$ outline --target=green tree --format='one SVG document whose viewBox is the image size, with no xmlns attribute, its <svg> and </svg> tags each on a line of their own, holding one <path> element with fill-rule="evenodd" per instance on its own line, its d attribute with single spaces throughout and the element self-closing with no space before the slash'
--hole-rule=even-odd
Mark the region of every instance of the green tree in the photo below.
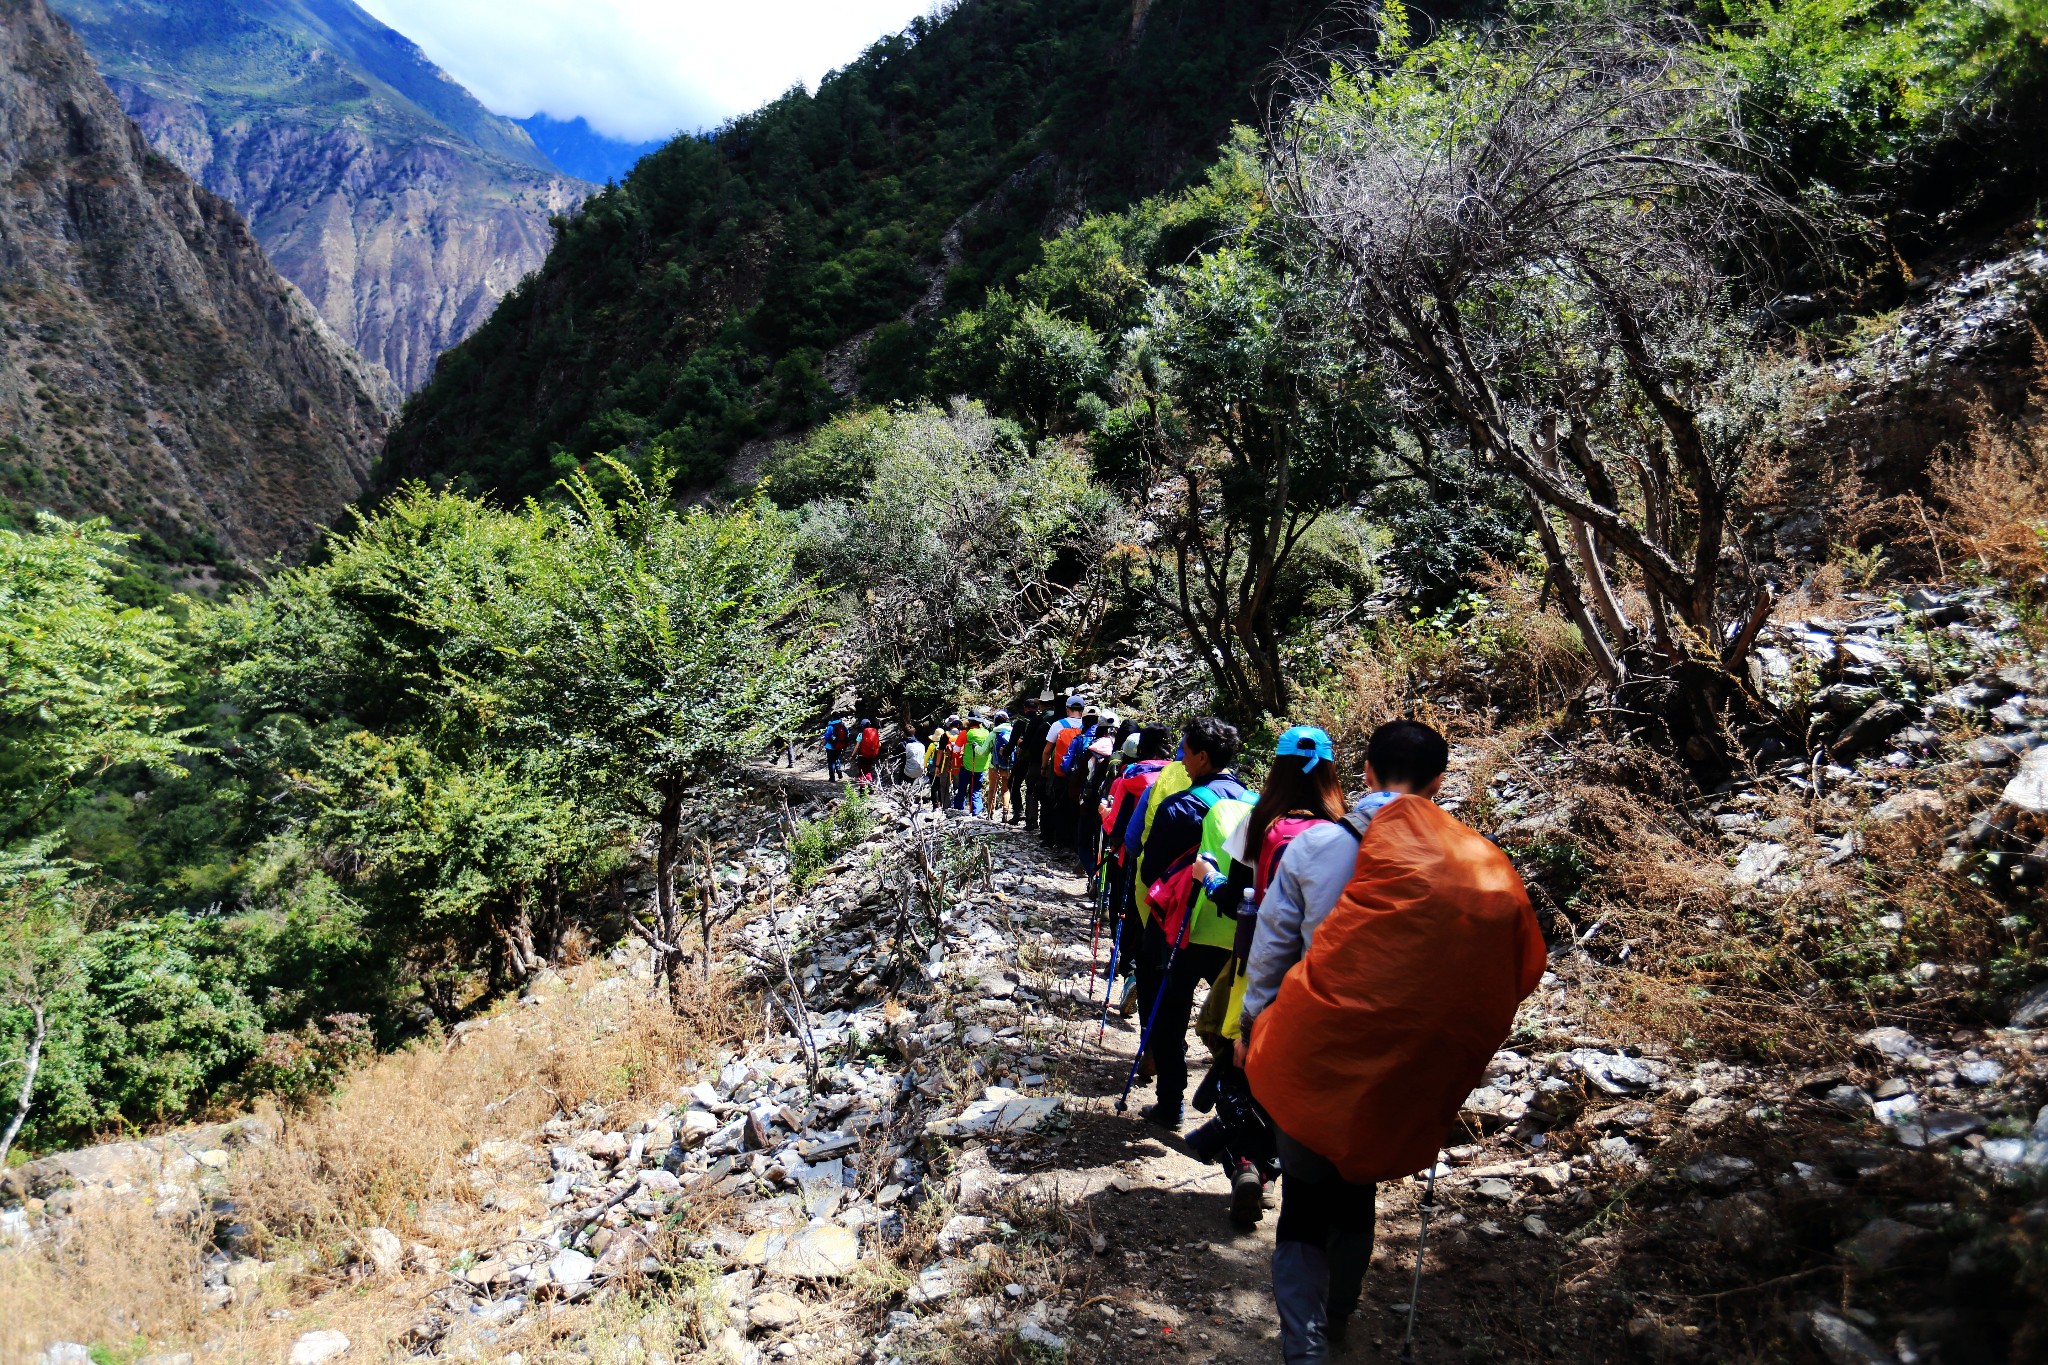
<svg viewBox="0 0 2048 1365">
<path fill-rule="evenodd" d="M 494 733 L 519 752 L 559 754 L 563 782 L 599 819 L 639 819 L 654 828 L 658 924 L 651 932 L 674 987 L 684 921 L 675 890 L 687 796 L 703 780 L 732 771 L 789 732 L 811 709 L 820 675 L 818 641 L 810 621 L 813 594 L 795 572 L 788 526 L 773 510 L 756 505 L 725 513 L 676 510 L 655 484 L 615 465 L 625 495 L 608 503 L 586 475 L 568 481 L 568 503 L 527 511 L 542 532 L 542 570 L 519 592 L 452 604 L 448 625 L 472 634 L 503 662 L 465 677 L 458 690 Z"/>
<path fill-rule="evenodd" d="M 0 847 L 45 829 L 88 780 L 133 762 L 168 768 L 185 753 L 187 732 L 174 728 L 181 651 L 177 623 L 163 611 L 121 605 L 108 590 L 122 571 L 121 553 L 128 541 L 99 520 L 73 524 L 45 514 L 33 531 L 0 530 Z"/>
<path fill-rule="evenodd" d="M 909 716 L 960 692 L 972 668 L 992 666 L 1007 651 L 1031 647 L 1060 591 L 1052 575 L 1063 559 L 1091 563 L 1105 551 L 1118 514 L 1113 497 L 1093 481 L 1079 449 L 1051 442 L 1032 453 L 1014 429 L 976 404 L 961 404 L 949 413 L 928 405 L 849 418 L 877 447 L 875 464 L 859 497 L 813 503 L 800 513 L 798 545 L 804 566 L 837 590 L 836 609 L 859 689 Z"/>
</svg>

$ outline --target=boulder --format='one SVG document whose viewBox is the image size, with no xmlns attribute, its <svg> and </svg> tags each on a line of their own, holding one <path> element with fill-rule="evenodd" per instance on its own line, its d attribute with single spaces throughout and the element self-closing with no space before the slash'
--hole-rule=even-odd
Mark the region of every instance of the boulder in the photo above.
<svg viewBox="0 0 2048 1365">
<path fill-rule="evenodd" d="M 403 1265 L 403 1248 L 400 1239 L 390 1230 L 375 1226 L 364 1233 L 364 1259 L 379 1275 L 389 1275 L 398 1271 Z"/>
<path fill-rule="evenodd" d="M 1819 1308 L 1807 1315 L 1807 1326 L 1816 1346 L 1835 1365 L 1897 1365 L 1896 1357 L 1876 1342 L 1860 1328 L 1831 1310 Z"/>
<path fill-rule="evenodd" d="M 858 1261 L 858 1239 L 854 1233 L 835 1224 L 818 1222 L 793 1229 L 770 1229 L 755 1233 L 741 1248 L 736 1259 L 745 1265 L 761 1267 L 768 1274 L 787 1279 L 835 1279 L 850 1270 Z"/>
<path fill-rule="evenodd" d="M 927 1137 L 959 1137 L 971 1135 L 1005 1135 L 1035 1131 L 1063 1107 L 1057 1097 L 1027 1097 L 1009 1088 L 992 1086 L 984 1092 L 984 1098 L 971 1104 L 959 1115 L 929 1122 L 924 1130 Z"/>
<path fill-rule="evenodd" d="M 1921 1046 L 1913 1036 L 1903 1029 L 1895 1027 L 1881 1027 L 1866 1031 L 1855 1039 L 1858 1045 L 1889 1059 L 1902 1060 L 1921 1051 Z"/>
<path fill-rule="evenodd" d="M 1885 700 L 1869 707 L 1848 724 L 1834 740 L 1830 751 L 1837 759 L 1855 756 L 1873 750 L 1912 722 L 1914 715 L 1907 707 L 1896 701 Z"/>
<path fill-rule="evenodd" d="M 792 1295 L 781 1291 L 770 1291 L 754 1297 L 748 1304 L 746 1310 L 749 1322 L 755 1327 L 773 1331 L 782 1331 L 796 1325 L 803 1319 L 804 1305 Z"/>
<path fill-rule="evenodd" d="M 1684 1170 L 1685 1177 L 1694 1183 L 1717 1189 L 1729 1189 L 1741 1184 L 1755 1173 L 1755 1163 L 1749 1159 L 1727 1154 L 1709 1154 L 1689 1163 Z"/>
<path fill-rule="evenodd" d="M 2048 1019 L 2048 983 L 2044 983 L 2023 996 L 2015 1006 L 2009 1020 L 2010 1026 L 2016 1029 L 2030 1029 Z"/>
<path fill-rule="evenodd" d="M 350 1350 L 351 1340 L 341 1331 L 325 1329 L 307 1332 L 299 1336 L 290 1348 L 287 1365 L 320 1365 Z"/>
<path fill-rule="evenodd" d="M 2002 794 L 2003 802 L 2018 809 L 2034 813 L 2048 813 L 2048 746 L 2030 749 L 2021 761 L 2017 772 L 2007 784 Z"/>
</svg>

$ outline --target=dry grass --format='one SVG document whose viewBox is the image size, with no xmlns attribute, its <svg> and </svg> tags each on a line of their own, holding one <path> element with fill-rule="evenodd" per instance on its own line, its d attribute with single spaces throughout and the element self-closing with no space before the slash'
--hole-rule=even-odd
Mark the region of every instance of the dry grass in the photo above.
<svg viewBox="0 0 2048 1365">
<path fill-rule="evenodd" d="M 1592 674 L 1576 628 L 1542 602 L 1537 582 L 1519 569 L 1494 564 L 1482 581 L 1484 605 L 1454 622 L 1384 620 L 1337 668 L 1332 679 L 1301 701 L 1301 719 L 1329 732 L 1347 772 L 1359 771 L 1367 739 L 1378 725 L 1400 717 L 1423 721 L 1460 744 L 1481 744 L 1509 730 L 1526 737 L 1581 691 Z"/>
<path fill-rule="evenodd" d="M 421 1235 L 427 1207 L 438 1202 L 473 1208 L 474 1190 L 465 1156 L 485 1141 L 525 1136 L 550 1116 L 637 1102 L 651 1109 L 700 1072 L 708 1053 L 739 1036 L 742 1026 L 736 995 L 726 978 L 687 981 L 688 1010 L 675 1015 L 643 985 L 619 980 L 598 998 L 585 994 L 598 977 L 585 968 L 535 1004 L 509 1004 L 490 1022 L 443 1044 L 422 1044 L 381 1059 L 357 1074 L 334 1099 L 288 1121 L 281 1139 L 238 1171 L 235 1195 L 245 1214 L 267 1237 L 313 1243 L 330 1255 L 371 1226 L 386 1226 L 403 1237 Z M 517 1221 L 500 1210 L 498 1222 Z"/>
<path fill-rule="evenodd" d="M 1860 1028 L 1883 1017 L 1962 1022 L 1985 1008 L 1991 963 L 2039 959 L 2043 945 L 2026 941 L 2010 905 L 1968 868 L 1943 867 L 1946 834 L 1986 799 L 1962 769 L 1929 770 L 1921 780 L 1944 791 L 1945 811 L 1894 821 L 1873 821 L 1864 795 L 1819 800 L 1782 787 L 1750 806 L 1758 824 L 1731 842 L 1690 812 L 1684 781 L 1641 748 L 1582 751 L 1565 788 L 1550 793 L 1572 810 L 1569 826 L 1511 849 L 1539 866 L 1585 951 L 1565 958 L 1588 1029 L 1614 1036 L 1650 1036 L 1683 1050 L 1759 1059 L 1827 1058 Z M 1793 854 L 1780 875 L 1759 888 L 1732 885 L 1731 855 L 1751 840 L 1782 843 Z M 1851 833 L 1861 842 L 1855 854 L 1828 866 L 1817 855 L 1831 842 Z M 1933 983 L 1910 976 L 1919 962 L 1942 964 Z"/>
<path fill-rule="evenodd" d="M 326 1102 L 282 1120 L 276 1143 L 244 1155 L 230 1177 L 238 1215 L 257 1229 L 263 1257 L 280 1267 L 231 1307 L 201 1314 L 199 1288 L 207 1228 L 155 1217 L 126 1200 L 90 1206 L 54 1242 L 22 1256 L 0 1256 L 0 1361 L 29 1360 L 53 1339 L 183 1350 L 206 1340 L 208 1362 L 280 1361 L 297 1333 L 320 1327 L 340 1328 L 364 1357 L 383 1354 L 427 1308 L 427 1293 L 446 1281 L 438 1275 L 363 1276 L 360 1262 L 366 1230 L 381 1225 L 443 1264 L 461 1251 L 492 1248 L 544 1210 L 523 1204 L 541 1171 L 498 1167 L 471 1154 L 494 1139 L 530 1139 L 536 1127 L 555 1114 L 577 1114 L 618 1127 L 647 1116 L 701 1074 L 710 1055 L 739 1036 L 746 1010 L 728 978 L 689 982 L 689 1012 L 675 1016 L 644 984 L 618 978 L 590 994 L 600 975 L 584 966 L 527 1002 L 513 1002 L 451 1039 L 425 1041 L 364 1066 Z M 540 1317 L 519 1329 L 544 1356 L 555 1329 Z M 692 1235 L 713 1209 L 696 1205 L 672 1236 Z"/>
<path fill-rule="evenodd" d="M 96 1205 L 91 1213 L 17 1254 L 0 1254 L 0 1362 L 31 1361 L 53 1341 L 112 1342 L 190 1340 L 200 1331 L 202 1233 L 186 1221 L 157 1218 L 139 1202 L 123 1200 Z"/>
<path fill-rule="evenodd" d="M 1977 412 L 1966 447 L 1939 461 L 1933 472 L 1933 490 L 1943 508 L 1942 523 L 1959 550 L 1976 560 L 1985 573 L 2005 580 L 2021 593 L 2038 595 L 2043 576 L 2048 574 L 2048 429 L 2042 410 L 2048 391 L 2037 385 L 2027 412 L 2016 420 L 2002 420 L 1984 408 Z"/>
</svg>

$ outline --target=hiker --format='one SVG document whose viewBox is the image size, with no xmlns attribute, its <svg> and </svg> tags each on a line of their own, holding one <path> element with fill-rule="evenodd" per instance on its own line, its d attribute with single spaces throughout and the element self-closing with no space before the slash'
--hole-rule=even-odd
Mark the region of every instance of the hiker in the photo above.
<svg viewBox="0 0 2048 1365">
<path fill-rule="evenodd" d="M 1022 823 L 1026 830 L 1036 830 L 1040 827 L 1042 792 L 1042 757 L 1050 729 L 1056 720 L 1052 707 L 1053 697 L 1048 694 L 1036 700 L 1027 699 L 1024 704 L 1029 720 L 1018 743 L 1018 758 L 1013 774 L 1013 790 L 1023 792 Z"/>
<path fill-rule="evenodd" d="M 822 738 L 828 773 L 828 780 L 837 783 L 844 781 L 845 757 L 851 742 L 851 735 L 845 721 L 835 716 L 828 719 Z"/>
<path fill-rule="evenodd" d="M 927 750 L 927 767 L 929 775 L 929 799 L 934 810 L 946 810 L 950 804 L 954 767 L 951 728 L 958 725 L 958 717 L 950 717 L 934 729 Z"/>
<path fill-rule="evenodd" d="M 1199 1158 L 1219 1161 L 1232 1187 L 1231 1218 L 1243 1227 L 1255 1224 L 1263 1214 L 1268 1184 L 1280 1173 L 1275 1127 L 1255 1099 L 1234 1050 L 1241 1031 L 1240 1012 L 1258 911 L 1282 856 L 1295 839 L 1345 817 L 1346 803 L 1330 737 L 1320 729 L 1298 725 L 1280 735 L 1261 795 L 1245 822 L 1223 847 L 1231 860 L 1230 880 L 1241 884 L 1231 958 L 1215 979 L 1195 1025 L 1197 1035 L 1210 1049 L 1214 1063 L 1193 1097 L 1194 1107 L 1218 1116 L 1187 1137 L 1188 1146 Z"/>
<path fill-rule="evenodd" d="M 1150 908 L 1138 959 L 1140 1007 L 1150 1033 L 1145 1048 L 1155 1063 L 1155 1102 L 1142 1117 L 1171 1134 L 1179 1131 L 1186 1084 L 1186 1042 L 1193 999 L 1197 986 L 1216 977 L 1229 960 L 1235 933 L 1235 904 L 1220 904 L 1207 883 L 1222 891 L 1228 880 L 1217 873 L 1230 861 L 1222 846 L 1249 815 L 1256 797 L 1230 772 L 1241 743 L 1235 726 L 1207 716 L 1190 723 L 1183 732 L 1180 765 L 1188 784 L 1166 796 L 1153 809 L 1140 847 L 1138 891 Z M 1208 855 L 1210 872 L 1201 872 L 1197 854 Z M 1154 790 L 1164 783 L 1167 770 L 1162 770 Z"/>
<path fill-rule="evenodd" d="M 1143 809 L 1152 783 L 1170 761 L 1174 739 L 1167 727 L 1147 727 L 1133 734 L 1134 754 L 1110 785 L 1101 807 L 1108 858 L 1103 872 L 1109 877 L 1108 904 L 1104 914 L 1118 957 L 1118 979 L 1134 979 L 1145 923 L 1132 892 Z M 1126 1002 L 1135 1006 L 1135 997 L 1127 992 Z"/>
<path fill-rule="evenodd" d="M 872 788 L 876 782 L 876 768 L 881 749 L 880 733 L 872 720 L 862 718 L 856 745 L 856 780 L 860 785 Z"/>
<path fill-rule="evenodd" d="M 1071 851 L 1076 841 L 1079 819 L 1079 797 L 1077 768 L 1099 723 L 1099 714 L 1093 704 L 1084 704 L 1080 726 L 1063 729 L 1055 739 L 1050 788 L 1057 822 L 1057 835 L 1053 846 Z"/>
<path fill-rule="evenodd" d="M 979 816 L 984 813 L 983 791 L 988 771 L 993 759 L 994 737 L 981 716 L 977 713 L 971 715 L 961 737 L 959 764 L 952 809 Z"/>
<path fill-rule="evenodd" d="M 1110 777 L 1120 722 L 1115 712 L 1104 709 L 1095 726 L 1084 733 L 1082 741 L 1074 747 L 1070 783 L 1073 789 L 1076 808 L 1075 831 L 1072 849 L 1084 873 L 1092 875 L 1100 864 L 1102 827 L 1097 815 L 1102 794 Z"/>
<path fill-rule="evenodd" d="M 1015 762 L 1015 745 L 1016 729 L 1006 709 L 996 709 L 991 730 L 994 744 L 985 797 L 986 812 L 990 818 L 1000 818 L 1005 824 L 1010 822 L 1006 809 L 1010 776 Z"/>
<path fill-rule="evenodd" d="M 1077 740 L 1085 725 L 1087 705 L 1080 696 L 1069 696 L 1065 703 L 1065 717 L 1049 727 L 1040 762 L 1040 832 L 1045 843 L 1053 848 L 1063 847 L 1070 840 L 1071 830 L 1063 823 L 1071 816 L 1071 805 L 1065 799 L 1065 785 L 1057 767 L 1068 746 Z"/>
<path fill-rule="evenodd" d="M 1378 728 L 1368 742 L 1365 776 L 1369 791 L 1345 822 L 1301 829 L 1284 850 L 1257 909 L 1237 1050 L 1255 1096 L 1273 1120 L 1283 1177 L 1281 1210 L 1272 1265 L 1285 1362 L 1325 1361 L 1358 1302 L 1372 1247 L 1377 1184 L 1432 1168 L 1460 1107 L 1511 1030 L 1515 1011 L 1545 971 L 1545 947 L 1524 887 L 1504 852 L 1434 804 L 1450 754 L 1444 738 L 1419 723 L 1400 719 Z"/>
<path fill-rule="evenodd" d="M 905 784 L 914 786 L 926 780 L 926 748 L 913 727 L 905 725 L 906 734 L 903 748 L 902 777 Z"/>
</svg>

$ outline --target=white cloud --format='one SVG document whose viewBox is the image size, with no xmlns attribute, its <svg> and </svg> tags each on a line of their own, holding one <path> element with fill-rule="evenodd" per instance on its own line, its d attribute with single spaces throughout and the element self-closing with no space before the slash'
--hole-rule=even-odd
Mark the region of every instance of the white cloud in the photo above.
<svg viewBox="0 0 2048 1365">
<path fill-rule="evenodd" d="M 599 132 L 640 141 L 708 126 L 758 106 L 801 81 L 812 88 L 825 73 L 850 61 L 882 34 L 898 31 L 931 8 L 932 0 L 360 0 L 365 10 L 418 43 L 428 56 L 496 112 L 520 118 L 540 111 L 565 120 L 584 115 Z"/>
</svg>

